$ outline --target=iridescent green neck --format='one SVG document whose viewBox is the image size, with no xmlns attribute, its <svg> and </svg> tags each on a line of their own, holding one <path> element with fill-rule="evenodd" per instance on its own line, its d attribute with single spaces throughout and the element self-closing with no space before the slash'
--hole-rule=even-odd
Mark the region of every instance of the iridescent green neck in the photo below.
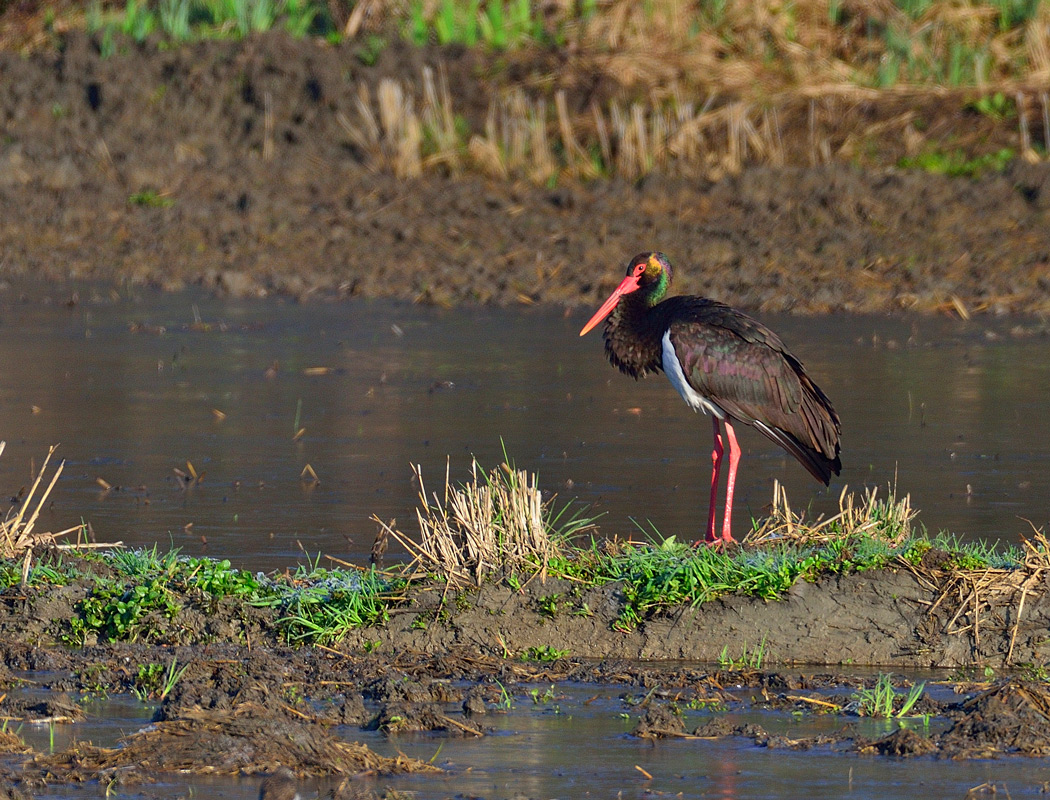
<svg viewBox="0 0 1050 800">
<path fill-rule="evenodd" d="M 666 270 L 662 270 L 656 282 L 637 291 L 641 295 L 641 299 L 646 307 L 651 308 L 663 300 L 667 293 L 670 285 L 670 275 Z"/>
</svg>

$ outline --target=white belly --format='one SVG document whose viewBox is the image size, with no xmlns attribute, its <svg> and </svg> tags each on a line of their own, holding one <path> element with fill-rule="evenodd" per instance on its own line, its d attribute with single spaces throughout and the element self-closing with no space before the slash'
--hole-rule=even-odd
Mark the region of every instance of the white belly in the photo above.
<svg viewBox="0 0 1050 800">
<path fill-rule="evenodd" d="M 715 404 L 701 395 L 690 385 L 685 376 L 681 365 L 670 339 L 670 331 L 666 331 L 662 339 L 662 364 L 664 371 L 671 383 L 689 407 L 696 411 L 701 411 L 706 414 L 710 414 L 720 419 L 725 419 L 725 413 Z"/>
</svg>

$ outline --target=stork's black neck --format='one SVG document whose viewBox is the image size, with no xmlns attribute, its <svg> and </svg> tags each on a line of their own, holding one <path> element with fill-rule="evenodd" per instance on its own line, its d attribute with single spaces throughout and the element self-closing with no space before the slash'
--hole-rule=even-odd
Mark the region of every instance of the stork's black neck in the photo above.
<svg viewBox="0 0 1050 800">
<path fill-rule="evenodd" d="M 651 372 L 662 371 L 662 338 L 667 329 L 669 322 L 667 311 L 673 299 L 650 305 L 650 298 L 640 292 L 625 296 L 609 315 L 604 332 L 605 349 L 610 362 L 621 371 L 637 379 Z"/>
</svg>

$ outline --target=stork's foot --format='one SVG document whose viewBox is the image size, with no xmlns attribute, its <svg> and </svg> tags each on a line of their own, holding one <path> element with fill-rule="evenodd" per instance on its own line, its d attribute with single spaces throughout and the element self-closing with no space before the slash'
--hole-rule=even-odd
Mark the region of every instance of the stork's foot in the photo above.
<svg viewBox="0 0 1050 800">
<path fill-rule="evenodd" d="M 693 543 L 693 548 L 699 548 L 703 545 L 714 549 L 723 550 L 738 546 L 739 543 L 733 538 L 731 534 L 725 534 L 722 536 L 713 536 L 715 537 L 706 536 L 704 540 L 698 540 Z"/>
</svg>

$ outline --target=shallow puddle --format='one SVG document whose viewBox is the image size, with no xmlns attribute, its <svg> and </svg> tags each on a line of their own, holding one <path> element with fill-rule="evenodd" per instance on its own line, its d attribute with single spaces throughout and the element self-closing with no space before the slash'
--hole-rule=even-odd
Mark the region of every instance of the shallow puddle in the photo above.
<svg viewBox="0 0 1050 800">
<path fill-rule="evenodd" d="M 0 295 L 0 353 L 6 372 L 0 391 L 0 432 L 9 444 L 0 461 L 0 487 L 15 495 L 54 442 L 68 463 L 42 523 L 54 529 L 89 521 L 95 538 L 231 558 L 240 566 L 264 569 L 289 566 L 319 552 L 362 563 L 377 531 L 372 513 L 413 532 L 416 495 L 410 464 L 421 464 L 428 491 L 441 488 L 449 455 L 452 480 L 466 480 L 472 453 L 488 468 L 508 454 L 521 467 L 538 472 L 542 489 L 592 505 L 604 534 L 637 535 L 640 527 L 693 539 L 705 519 L 711 427 L 683 405 L 661 375 L 636 384 L 606 364 L 599 335 L 577 336 L 586 311 L 568 315 L 552 309 L 435 309 L 375 302 L 297 304 L 277 301 L 222 301 L 189 293 L 94 297 L 84 288 L 77 304 L 23 302 L 11 288 Z M 748 512 L 762 514 L 776 477 L 786 485 L 793 506 L 833 512 L 842 487 L 888 486 L 910 494 L 924 524 L 972 538 L 1011 541 L 1050 519 L 1050 419 L 1043 406 L 1050 391 L 1050 336 L 1016 334 L 1016 326 L 1038 327 L 1037 321 L 837 316 L 817 319 L 765 316 L 835 402 L 843 421 L 843 474 L 825 491 L 776 446 L 747 430 L 735 508 L 738 536 Z"/>
</svg>

